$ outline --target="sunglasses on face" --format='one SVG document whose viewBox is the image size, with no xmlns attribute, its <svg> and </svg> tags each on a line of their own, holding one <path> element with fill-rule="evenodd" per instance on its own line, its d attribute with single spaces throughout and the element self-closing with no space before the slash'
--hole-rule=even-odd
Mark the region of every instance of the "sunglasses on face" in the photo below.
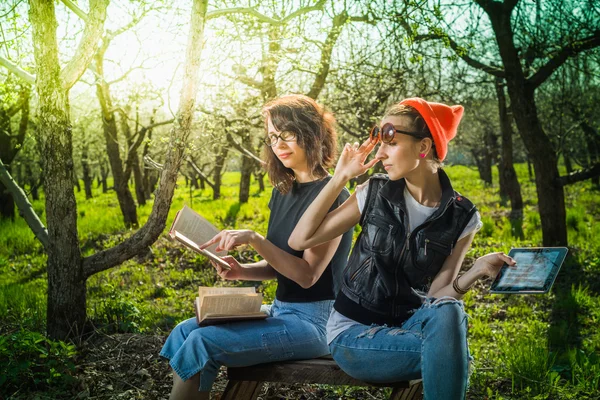
<svg viewBox="0 0 600 400">
<path fill-rule="evenodd" d="M 276 145 L 279 139 L 280 139 L 285 142 L 289 142 L 297 140 L 296 139 L 296 133 L 291 131 L 284 131 L 279 134 L 280 135 L 271 134 L 267 135 L 263 140 L 266 145 L 271 147 Z"/>
<path fill-rule="evenodd" d="M 388 144 L 392 142 L 396 134 L 399 133 L 411 136 L 420 139 L 427 137 L 419 133 L 414 132 L 410 132 L 396 129 L 392 123 L 387 123 L 380 128 L 377 124 L 372 129 L 370 133 L 370 140 L 380 140 L 384 143 Z"/>
</svg>

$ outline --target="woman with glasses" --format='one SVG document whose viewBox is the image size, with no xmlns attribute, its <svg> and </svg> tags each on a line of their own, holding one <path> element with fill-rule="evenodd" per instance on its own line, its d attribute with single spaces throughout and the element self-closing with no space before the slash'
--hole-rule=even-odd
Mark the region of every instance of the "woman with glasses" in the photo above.
<svg viewBox="0 0 600 400">
<path fill-rule="evenodd" d="M 178 324 L 168 338 L 160 354 L 169 359 L 174 372 L 174 383 L 170 399 L 207 399 L 220 366 L 246 366 L 275 361 L 314 358 L 329 354 L 325 328 L 336 291 L 334 285 L 346 263 L 352 240 L 352 231 L 350 227 L 326 242 L 298 251 L 289 247 L 288 238 L 300 217 L 331 178 L 327 170 L 334 162 L 336 150 L 336 133 L 334 129 L 335 118 L 312 99 L 301 95 L 288 95 L 270 102 L 263 109 L 266 130 L 264 153 L 265 165 L 274 188 L 269 204 L 270 216 L 266 236 L 250 230 L 224 230 L 203 246 L 219 243 L 215 251 L 228 251 L 245 244 L 251 245 L 264 260 L 251 264 L 241 264 L 231 257 L 223 257 L 232 269 L 226 270 L 215 264 L 219 275 L 225 279 L 258 281 L 277 279 L 278 285 L 274 304 L 264 307 L 270 317 L 263 320 L 238 322 L 206 327 L 198 327 L 195 317 Z M 349 196 L 348 190 L 341 190 L 331 204 L 331 210 L 343 203 Z"/>
<path fill-rule="evenodd" d="M 468 199 L 454 190 L 440 163 L 446 156 L 448 142 L 455 136 L 464 108 L 429 102 L 419 98 L 412 98 L 393 105 L 364 144 L 344 147 L 332 178 L 299 221 L 288 242 L 292 248 L 301 249 L 320 245 L 359 223 L 362 229 L 348 262 L 327 328 L 331 354 L 343 370 L 353 377 L 366 381 L 384 383 L 422 378 L 426 399 L 459 399 L 465 397 L 468 375 L 467 317 L 460 299 L 477 280 L 486 276 L 495 276 L 505 262 L 514 266 L 514 260 L 501 253 L 488 254 L 476 260 L 472 268 L 462 275 L 458 275 L 466 253 L 481 222 L 475 207 Z M 346 202 L 334 210 L 329 211 L 350 178 L 361 175 L 381 160 L 388 175 L 375 175 L 357 189 Z M 374 160 L 365 162 L 377 143 L 381 143 Z"/>
</svg>

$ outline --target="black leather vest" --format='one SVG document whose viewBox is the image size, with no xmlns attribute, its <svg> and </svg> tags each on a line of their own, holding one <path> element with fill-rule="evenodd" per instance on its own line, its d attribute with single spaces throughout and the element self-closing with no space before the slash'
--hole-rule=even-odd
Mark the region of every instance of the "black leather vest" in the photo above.
<svg viewBox="0 0 600 400">
<path fill-rule="evenodd" d="M 355 244 L 344 273 L 340 292 L 335 303 L 336 310 L 346 316 L 364 324 L 386 324 L 390 326 L 399 326 L 423 303 L 413 289 L 426 293 L 445 260 L 451 253 L 460 235 L 476 211 L 475 206 L 466 198 L 454 191 L 445 172 L 439 168 L 439 177 L 442 189 L 441 205 L 424 223 L 414 229 L 411 234 L 407 232 L 408 220 L 404 198 L 405 180 L 390 181 L 387 175 L 377 174 L 370 178 L 367 198 L 360 222 L 362 230 Z"/>
</svg>

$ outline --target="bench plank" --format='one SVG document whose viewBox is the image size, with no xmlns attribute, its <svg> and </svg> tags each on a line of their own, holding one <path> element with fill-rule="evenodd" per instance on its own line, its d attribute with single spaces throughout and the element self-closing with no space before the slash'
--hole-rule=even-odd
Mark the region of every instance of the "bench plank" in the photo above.
<svg viewBox="0 0 600 400">
<path fill-rule="evenodd" d="M 398 400 L 404 400 L 421 399 L 422 385 L 421 380 L 416 380 L 381 384 L 369 383 L 355 379 L 345 373 L 330 356 L 315 359 L 278 362 L 262 364 L 247 367 L 227 368 L 229 382 L 221 399 L 226 400 L 238 399 L 251 400 L 256 399 L 264 382 L 271 382 L 293 384 L 318 384 L 364 386 L 393 387 L 393 392 L 389 399 Z"/>
</svg>

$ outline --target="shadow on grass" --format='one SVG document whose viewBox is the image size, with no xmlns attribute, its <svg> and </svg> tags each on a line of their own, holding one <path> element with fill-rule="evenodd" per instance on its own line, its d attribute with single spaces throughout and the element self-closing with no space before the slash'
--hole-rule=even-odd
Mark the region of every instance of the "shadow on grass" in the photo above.
<svg viewBox="0 0 600 400">
<path fill-rule="evenodd" d="M 600 266 L 593 268 L 586 268 L 580 260 L 584 260 L 581 254 L 576 254 L 577 250 L 572 250 L 569 255 L 555 282 L 553 289 L 555 296 L 550 316 L 550 326 L 548 330 L 548 342 L 551 350 L 557 354 L 555 370 L 565 370 L 570 371 L 571 367 L 569 357 L 569 352 L 575 351 L 589 352 L 584 341 L 586 334 L 588 334 L 591 327 L 585 325 L 586 317 L 589 313 L 588 306 L 591 297 L 600 297 Z"/>
</svg>

